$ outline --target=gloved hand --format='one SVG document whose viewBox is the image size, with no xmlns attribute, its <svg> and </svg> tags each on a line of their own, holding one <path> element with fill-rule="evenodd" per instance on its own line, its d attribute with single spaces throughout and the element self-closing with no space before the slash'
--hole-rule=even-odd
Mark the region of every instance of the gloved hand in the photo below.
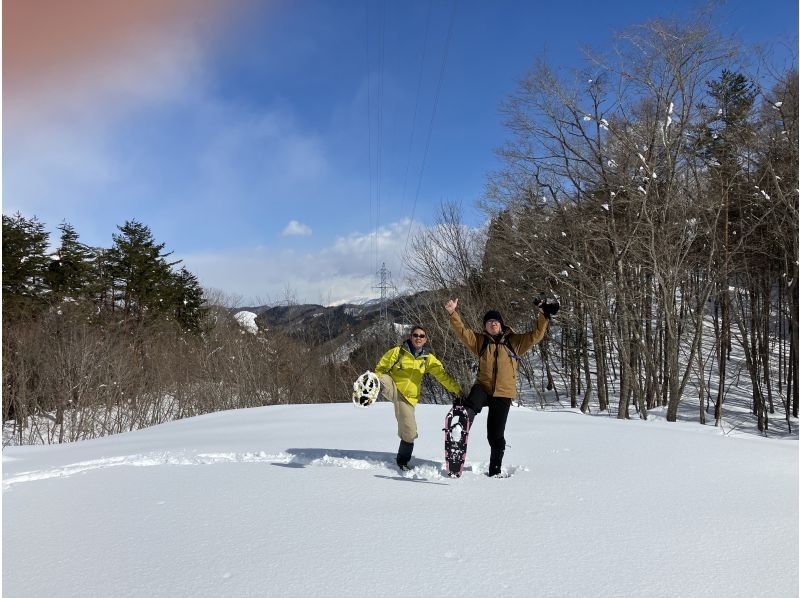
<svg viewBox="0 0 800 598">
<path fill-rule="evenodd" d="M 461 394 L 451 393 L 451 396 L 453 400 L 453 405 L 461 405 L 463 404 L 465 399 L 465 395 Z"/>
<path fill-rule="evenodd" d="M 543 292 L 535 301 L 535 303 L 543 313 L 546 319 L 548 320 L 558 312 L 560 308 L 560 304 L 555 301 L 550 302 L 545 298 Z"/>
<path fill-rule="evenodd" d="M 545 316 L 548 320 L 558 312 L 560 308 L 560 304 L 557 302 L 546 302 L 541 306 L 541 308 Z"/>
</svg>

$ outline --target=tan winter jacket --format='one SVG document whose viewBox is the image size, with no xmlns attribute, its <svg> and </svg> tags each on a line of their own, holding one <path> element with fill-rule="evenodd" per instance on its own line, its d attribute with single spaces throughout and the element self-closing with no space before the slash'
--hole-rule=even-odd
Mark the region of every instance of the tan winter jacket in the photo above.
<svg viewBox="0 0 800 598">
<path fill-rule="evenodd" d="M 517 380 L 518 358 L 541 341 L 547 331 L 548 321 L 540 312 L 534 329 L 522 334 L 515 333 L 509 326 L 503 326 L 501 338 L 497 341 L 486 332 L 478 334 L 466 328 L 457 311 L 450 315 L 450 323 L 455 333 L 470 351 L 480 357 L 476 382 L 491 396 L 515 399 L 517 394 Z M 485 349 L 481 355 L 486 339 L 489 339 Z"/>
</svg>

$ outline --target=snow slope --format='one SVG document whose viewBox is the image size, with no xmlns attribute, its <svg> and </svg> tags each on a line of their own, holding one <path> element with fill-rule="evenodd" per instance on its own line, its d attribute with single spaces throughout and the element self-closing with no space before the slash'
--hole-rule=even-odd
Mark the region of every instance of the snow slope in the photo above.
<svg viewBox="0 0 800 598">
<path fill-rule="evenodd" d="M 717 430 L 699 425 L 586 417 L 571 411 L 549 412 L 512 408 L 507 429 L 506 479 L 487 479 L 488 455 L 484 413 L 475 421 L 465 476 L 453 480 L 442 476 L 442 406 L 420 405 L 417 410 L 420 430 L 412 471 L 401 475 L 392 464 L 397 442 L 391 405 L 381 402 L 364 411 L 349 404 L 280 406 L 217 413 L 96 440 L 63 445 L 8 447 L 3 451 L 3 590 L 5 596 L 167 596 L 595 596 L 798 596 L 798 442 L 721 435 Z"/>
<path fill-rule="evenodd" d="M 249 311 L 239 311 L 233 316 L 242 328 L 244 330 L 253 334 L 258 334 L 258 327 L 256 322 L 257 314 Z"/>
</svg>

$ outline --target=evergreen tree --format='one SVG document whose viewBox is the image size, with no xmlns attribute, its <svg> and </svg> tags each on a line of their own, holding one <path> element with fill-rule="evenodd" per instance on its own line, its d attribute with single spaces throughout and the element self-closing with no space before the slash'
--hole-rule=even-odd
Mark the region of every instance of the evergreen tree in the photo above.
<svg viewBox="0 0 800 598">
<path fill-rule="evenodd" d="M 129 221 L 118 228 L 120 233 L 114 235 L 114 246 L 97 257 L 97 278 L 110 287 L 111 310 L 122 309 L 127 322 L 133 321 L 138 323 L 163 319 L 177 321 L 182 328 L 192 331 L 199 331 L 203 316 L 203 291 L 195 275 L 183 268 L 176 272 L 171 268 L 181 261 L 166 261 L 171 252 L 164 252 L 165 243 L 156 243 L 148 226 L 136 221 Z M 101 292 L 101 300 L 106 303 L 106 298 Z"/>
<path fill-rule="evenodd" d="M 44 225 L 35 217 L 27 219 L 17 212 L 13 217 L 2 215 L 2 272 L 3 312 L 4 316 L 16 316 L 43 303 L 48 290 L 45 280 L 49 263 L 47 252 L 49 235 L 44 229 Z"/>
<path fill-rule="evenodd" d="M 49 267 L 49 274 L 48 279 L 55 298 L 60 299 L 66 297 L 77 299 L 88 297 L 90 283 L 93 279 L 93 268 L 94 254 L 87 246 L 80 242 L 77 233 L 70 223 L 64 222 L 58 227 L 61 232 L 61 244 L 56 255 Z"/>
<path fill-rule="evenodd" d="M 112 309 L 120 308 L 124 311 L 125 321 L 141 322 L 147 317 L 156 317 L 170 310 L 169 300 L 173 277 L 170 266 L 180 262 L 169 263 L 166 259 L 171 253 L 163 253 L 164 243 L 157 244 L 149 227 L 133 219 L 118 227 L 120 234 L 113 234 L 114 245 L 105 255 L 105 263 L 112 282 L 113 296 Z"/>
<path fill-rule="evenodd" d="M 728 210 L 735 210 L 738 204 L 737 197 L 741 195 L 748 167 L 747 150 L 752 141 L 754 129 L 752 118 L 756 95 L 754 85 L 741 74 L 723 70 L 719 80 L 707 82 L 709 96 L 714 101 L 712 106 L 702 106 L 706 114 L 706 121 L 702 127 L 700 141 L 699 154 L 709 166 L 712 190 L 723 202 L 727 202 Z"/>
<path fill-rule="evenodd" d="M 194 332 L 198 332 L 206 310 L 202 307 L 204 302 L 203 291 L 196 276 L 183 267 L 174 275 L 173 282 L 175 291 L 173 303 L 175 311 L 175 318 L 184 329 Z"/>
</svg>

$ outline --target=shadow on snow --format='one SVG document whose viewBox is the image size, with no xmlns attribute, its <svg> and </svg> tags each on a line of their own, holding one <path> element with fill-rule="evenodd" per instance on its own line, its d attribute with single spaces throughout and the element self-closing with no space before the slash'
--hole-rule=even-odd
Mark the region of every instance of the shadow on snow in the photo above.
<svg viewBox="0 0 800 598">
<path fill-rule="evenodd" d="M 288 448 L 285 452 L 292 457 L 291 461 L 284 463 L 271 463 L 275 466 L 289 468 L 304 468 L 310 465 L 328 465 L 358 469 L 384 468 L 391 469 L 396 469 L 394 453 L 374 451 L 339 449 L 309 448 Z M 379 478 L 400 481 L 446 485 L 441 482 L 433 482 L 419 477 L 418 468 L 432 468 L 436 471 L 441 471 L 443 463 L 414 457 L 412 462 L 413 466 L 408 476 L 399 473 L 395 476 L 379 475 L 374 476 Z"/>
</svg>

